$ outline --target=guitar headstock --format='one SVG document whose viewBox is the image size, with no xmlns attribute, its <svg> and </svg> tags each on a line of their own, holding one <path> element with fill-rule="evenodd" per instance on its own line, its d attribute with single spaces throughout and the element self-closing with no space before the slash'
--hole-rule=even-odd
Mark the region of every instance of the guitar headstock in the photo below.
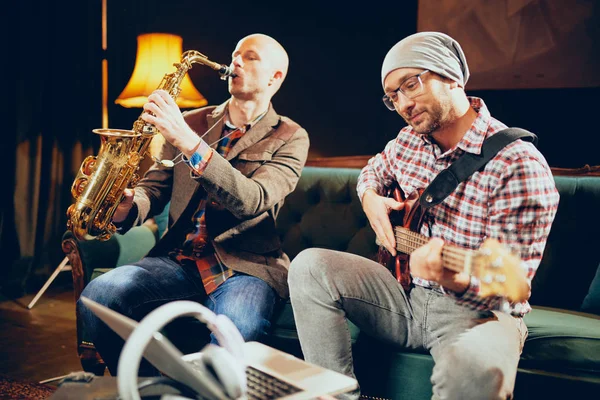
<svg viewBox="0 0 600 400">
<path fill-rule="evenodd" d="M 530 288 L 524 273 L 520 266 L 521 261 L 519 257 L 509 251 L 495 239 L 487 239 L 476 253 L 475 251 L 473 263 L 473 275 L 479 277 L 480 283 L 480 296 L 485 297 L 496 295 L 505 297 L 512 302 L 521 302 L 527 300 L 530 294 Z"/>
</svg>

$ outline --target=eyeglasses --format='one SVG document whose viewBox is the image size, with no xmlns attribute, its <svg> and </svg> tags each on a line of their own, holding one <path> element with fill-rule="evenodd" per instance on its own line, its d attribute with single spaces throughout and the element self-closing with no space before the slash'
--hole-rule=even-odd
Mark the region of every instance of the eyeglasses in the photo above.
<svg viewBox="0 0 600 400">
<path fill-rule="evenodd" d="M 426 70 L 418 74 L 407 78 L 402 82 L 398 88 L 392 91 L 387 93 L 383 96 L 382 100 L 385 105 L 389 110 L 393 111 L 395 110 L 394 103 L 398 101 L 399 92 L 409 99 L 412 99 L 419 95 L 423 92 L 423 83 L 421 77 L 423 75 L 430 71 Z"/>
</svg>

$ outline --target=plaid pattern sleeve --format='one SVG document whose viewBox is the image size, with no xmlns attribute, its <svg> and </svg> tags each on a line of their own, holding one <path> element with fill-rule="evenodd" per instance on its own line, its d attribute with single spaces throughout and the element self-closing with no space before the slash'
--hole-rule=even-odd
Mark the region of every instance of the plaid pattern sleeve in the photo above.
<svg viewBox="0 0 600 400">
<path fill-rule="evenodd" d="M 397 175 L 405 173 L 411 174 L 415 174 L 419 168 L 419 164 L 412 165 L 407 161 L 412 157 L 421 160 L 428 155 L 421 150 L 422 139 L 410 134 L 410 128 L 404 128 L 400 132 L 397 138 L 388 142 L 383 151 L 370 159 L 365 167 L 362 169 L 357 182 L 357 192 L 361 202 L 364 194 L 368 189 L 372 189 L 379 194 L 383 194 L 383 188 L 391 186 L 393 182 L 397 180 Z"/>
</svg>

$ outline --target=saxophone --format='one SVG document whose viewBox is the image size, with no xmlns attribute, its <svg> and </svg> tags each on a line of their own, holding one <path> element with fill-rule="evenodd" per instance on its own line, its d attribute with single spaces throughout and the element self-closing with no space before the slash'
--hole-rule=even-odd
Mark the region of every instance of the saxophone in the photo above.
<svg viewBox="0 0 600 400">
<path fill-rule="evenodd" d="M 91 132 L 100 135 L 101 145 L 97 156 L 89 156 L 83 161 L 71 188 L 71 192 L 76 201 L 67 210 L 67 227 L 78 240 L 86 240 L 97 239 L 102 241 L 107 240 L 115 233 L 116 228 L 111 219 L 123 197 L 124 188 L 133 188 L 141 178 L 137 173 L 140 164 L 147 153 L 151 140 L 158 132 L 157 128 L 142 120 L 143 112 L 133 125 L 133 130 L 107 129 L 96 129 Z M 210 61 L 206 56 L 199 52 L 193 50 L 182 53 L 181 62 L 172 64 L 177 68 L 175 72 L 166 74 L 157 88 L 167 91 L 172 98 L 176 99 L 181 90 L 180 85 L 185 75 L 194 63 L 202 64 L 218 71 L 222 80 L 234 75 L 230 67 Z"/>
</svg>

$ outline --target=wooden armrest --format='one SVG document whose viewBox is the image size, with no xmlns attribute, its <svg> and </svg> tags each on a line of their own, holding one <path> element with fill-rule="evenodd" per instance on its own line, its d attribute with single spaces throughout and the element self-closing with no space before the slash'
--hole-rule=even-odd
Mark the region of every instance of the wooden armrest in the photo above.
<svg viewBox="0 0 600 400">
<path fill-rule="evenodd" d="M 68 257 L 71 268 L 75 301 L 78 300 L 85 285 L 85 281 L 82 262 L 77 241 L 72 237 L 68 237 L 62 241 L 62 249 L 66 256 Z"/>
</svg>

